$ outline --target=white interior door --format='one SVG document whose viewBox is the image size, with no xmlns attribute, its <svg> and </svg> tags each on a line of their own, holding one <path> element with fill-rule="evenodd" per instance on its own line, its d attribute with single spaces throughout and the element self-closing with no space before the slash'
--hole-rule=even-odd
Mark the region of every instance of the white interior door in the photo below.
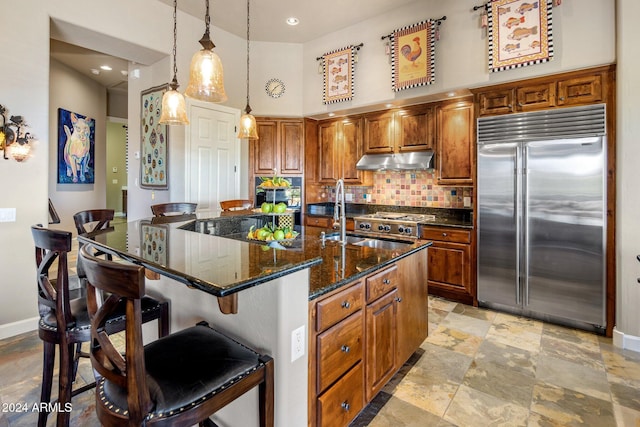
<svg viewBox="0 0 640 427">
<path fill-rule="evenodd" d="M 193 102 L 190 106 L 190 123 L 186 148 L 186 161 L 187 169 L 186 192 L 188 200 L 198 204 L 197 212 L 201 218 L 218 216 L 220 211 L 220 200 L 240 198 L 240 144 L 236 136 L 236 125 L 239 121 L 240 115 L 239 110 L 212 104 L 198 103 Z"/>
</svg>

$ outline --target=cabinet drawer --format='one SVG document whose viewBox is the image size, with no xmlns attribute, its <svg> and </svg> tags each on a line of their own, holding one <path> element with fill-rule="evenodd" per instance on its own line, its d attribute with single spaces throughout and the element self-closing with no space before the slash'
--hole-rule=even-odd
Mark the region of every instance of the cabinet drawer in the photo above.
<svg viewBox="0 0 640 427">
<path fill-rule="evenodd" d="M 363 304 L 363 286 L 361 282 L 345 290 L 340 292 L 317 303 L 316 327 L 316 331 L 320 332 L 330 327 L 354 313 L 362 308 Z"/>
<path fill-rule="evenodd" d="M 347 426 L 363 408 L 364 400 L 363 387 L 363 371 L 362 362 L 360 362 L 353 368 L 332 387 L 317 399 L 317 426 Z"/>
<path fill-rule="evenodd" d="M 423 227 L 421 233 L 421 238 L 428 240 L 433 240 L 450 242 L 465 243 L 470 243 L 471 240 L 470 235 L 470 231 L 466 230 L 455 229 L 447 228 L 443 228 Z"/>
<path fill-rule="evenodd" d="M 305 225 L 318 227 L 329 228 L 332 226 L 332 218 L 324 217 L 319 217 L 307 216 L 305 219 Z"/>
<path fill-rule="evenodd" d="M 397 280 L 398 276 L 397 271 L 397 267 L 394 265 L 368 277 L 366 280 L 366 299 L 367 303 L 375 300 L 393 289 L 397 287 Z"/>
<path fill-rule="evenodd" d="M 334 382 L 351 367 L 361 360 L 363 348 L 363 311 L 361 310 L 323 333 L 317 336 L 318 378 L 317 390 L 319 394 Z"/>
</svg>

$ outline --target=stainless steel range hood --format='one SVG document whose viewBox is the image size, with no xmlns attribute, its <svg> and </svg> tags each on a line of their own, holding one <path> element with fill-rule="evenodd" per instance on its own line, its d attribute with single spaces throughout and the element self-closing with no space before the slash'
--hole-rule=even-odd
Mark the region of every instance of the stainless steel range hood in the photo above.
<svg viewBox="0 0 640 427">
<path fill-rule="evenodd" d="M 433 151 L 420 151 L 418 152 L 413 152 L 393 154 L 366 154 L 356 163 L 356 168 L 360 170 L 371 170 L 375 171 L 392 170 L 426 170 L 433 169 Z"/>
</svg>

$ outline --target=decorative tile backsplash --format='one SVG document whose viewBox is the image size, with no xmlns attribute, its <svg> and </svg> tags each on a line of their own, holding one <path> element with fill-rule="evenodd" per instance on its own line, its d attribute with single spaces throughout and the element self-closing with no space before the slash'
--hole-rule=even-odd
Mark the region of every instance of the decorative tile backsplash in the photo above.
<svg viewBox="0 0 640 427">
<path fill-rule="evenodd" d="M 438 186 L 435 171 L 413 171 L 409 172 L 385 171 L 383 172 L 375 172 L 373 186 L 346 186 L 345 192 L 348 198 L 351 193 L 351 203 L 370 203 L 386 205 L 426 207 L 457 208 L 471 207 L 473 199 L 473 187 L 460 187 Z M 335 201 L 335 189 L 333 186 L 328 195 L 330 201 Z M 468 197 L 468 205 L 465 206 L 464 199 Z"/>
</svg>

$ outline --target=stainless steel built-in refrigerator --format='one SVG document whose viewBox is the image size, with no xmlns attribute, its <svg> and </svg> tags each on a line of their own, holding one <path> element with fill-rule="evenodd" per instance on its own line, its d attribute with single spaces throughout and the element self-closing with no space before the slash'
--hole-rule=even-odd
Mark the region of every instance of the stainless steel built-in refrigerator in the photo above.
<svg viewBox="0 0 640 427">
<path fill-rule="evenodd" d="M 478 298 L 480 305 L 540 319 L 603 333 L 605 327 L 606 219 L 606 113 L 604 105 L 588 106 L 482 118 L 478 119 L 477 193 L 478 237 Z"/>
</svg>

